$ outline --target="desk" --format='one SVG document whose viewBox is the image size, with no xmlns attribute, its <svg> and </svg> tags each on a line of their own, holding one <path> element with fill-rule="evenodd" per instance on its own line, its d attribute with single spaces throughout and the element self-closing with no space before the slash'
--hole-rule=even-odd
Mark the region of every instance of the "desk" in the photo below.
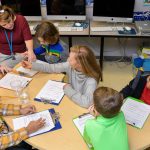
<svg viewBox="0 0 150 150">
<path fill-rule="evenodd" d="M 38 112 L 46 109 L 53 108 L 55 109 L 55 111 L 60 113 L 60 122 L 62 126 L 62 129 L 61 129 L 36 136 L 26 140 L 26 142 L 41 150 L 61 150 L 59 149 L 66 150 L 88 150 L 88 148 L 84 141 L 82 137 L 73 123 L 72 119 L 77 116 L 88 111 L 85 109 L 80 107 L 75 104 L 65 96 L 59 106 L 56 106 L 48 104 L 44 104 L 40 102 L 34 101 L 33 99 L 44 85 L 47 81 L 49 79 L 62 81 L 63 75 L 61 74 L 51 74 L 39 73 L 35 75 L 35 76 L 28 86 L 28 88 L 30 95 L 30 103 L 34 104 L 36 107 Z M 146 148 L 150 146 L 150 116 L 141 130 L 128 125 L 128 130 L 130 149 L 133 150 L 140 150 Z M 1 101 L 4 103 L 11 103 L 18 104 L 20 100 L 16 99 L 5 99 Z M 0 93 L 3 94 L 11 95 L 11 97 L 14 93 L 15 92 L 9 90 L 0 88 Z M 12 116 L 6 116 L 8 117 L 4 117 L 4 118 L 11 128 L 13 127 L 12 123 L 12 119 L 16 117 Z"/>
<path fill-rule="evenodd" d="M 150 35 L 142 35 L 137 32 L 137 34 L 118 34 L 118 33 L 117 29 L 116 31 L 112 31 L 106 32 L 107 31 L 101 32 L 97 32 L 91 31 L 91 27 L 100 27 L 98 26 L 102 27 L 100 26 L 104 27 L 111 26 L 109 27 L 114 27 L 114 23 L 101 22 L 91 21 L 90 24 L 90 37 L 98 37 L 102 38 L 100 40 L 100 57 L 99 62 L 102 70 L 103 68 L 103 61 L 104 45 L 104 38 L 108 38 L 106 37 L 113 38 L 150 38 Z M 117 23 L 116 26 L 128 26 L 134 28 L 136 31 L 135 24 L 133 23 L 127 23 L 125 24 L 121 23 Z"/>
</svg>

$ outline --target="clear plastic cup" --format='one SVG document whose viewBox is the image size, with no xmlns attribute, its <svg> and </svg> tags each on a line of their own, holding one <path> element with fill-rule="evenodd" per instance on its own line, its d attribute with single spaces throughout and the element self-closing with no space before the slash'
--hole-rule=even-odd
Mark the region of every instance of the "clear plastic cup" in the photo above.
<svg viewBox="0 0 150 150">
<path fill-rule="evenodd" d="M 30 103 L 29 102 L 29 98 L 30 100 L 28 90 L 26 89 L 22 89 L 19 94 L 19 98 L 21 103 L 24 104 Z"/>
<path fill-rule="evenodd" d="M 23 87 L 22 88 L 22 84 L 21 80 L 19 80 L 15 79 L 17 80 L 12 80 L 10 83 L 11 89 L 16 91 L 16 96 L 19 97 L 19 95 Z"/>
</svg>

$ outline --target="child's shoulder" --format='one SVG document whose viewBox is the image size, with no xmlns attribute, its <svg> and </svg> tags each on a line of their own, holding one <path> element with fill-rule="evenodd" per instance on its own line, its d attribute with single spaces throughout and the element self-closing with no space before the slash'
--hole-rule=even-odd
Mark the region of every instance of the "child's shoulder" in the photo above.
<svg viewBox="0 0 150 150">
<path fill-rule="evenodd" d="M 56 50 L 62 52 L 63 50 L 63 49 L 62 45 L 58 42 L 56 44 L 50 45 L 50 49 Z"/>
</svg>

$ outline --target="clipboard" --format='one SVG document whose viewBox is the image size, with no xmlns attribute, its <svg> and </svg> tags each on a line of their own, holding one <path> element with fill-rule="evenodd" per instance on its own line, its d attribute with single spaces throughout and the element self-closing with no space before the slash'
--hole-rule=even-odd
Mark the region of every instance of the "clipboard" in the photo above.
<svg viewBox="0 0 150 150">
<path fill-rule="evenodd" d="M 94 119 L 95 117 L 88 113 L 85 113 L 75 118 L 73 118 L 73 122 L 76 127 L 83 138 L 83 136 L 84 129 L 85 123 L 86 121 L 90 119 Z M 86 142 L 84 139 L 85 143 L 89 146 L 87 147 L 92 148 L 92 146 L 90 144 L 86 143 Z M 82 122 L 81 129 L 80 126 L 80 120 Z M 85 120 L 84 121 L 82 120 L 84 117 Z"/>
<path fill-rule="evenodd" d="M 143 128 L 144 124 L 145 124 L 148 117 L 149 117 L 150 111 L 150 106 L 146 104 L 142 101 L 138 99 L 131 97 L 127 97 L 125 100 L 124 104 L 122 105 L 121 110 L 124 114 L 126 122 L 127 123 L 132 126 L 140 129 Z"/>
<path fill-rule="evenodd" d="M 62 81 L 49 80 L 48 81 L 43 87 L 38 94 L 34 99 L 36 101 L 42 102 L 46 104 L 48 104 L 59 105 L 62 100 L 64 96 L 63 87 L 66 83 L 60 82 Z M 45 95 L 49 95 L 51 89 L 54 88 L 53 84 L 54 85 L 55 83 L 55 86 L 58 84 L 58 88 L 59 86 L 58 90 L 57 87 L 55 87 L 57 89 L 53 89 L 54 90 L 55 90 L 54 94 L 55 92 L 54 98 L 52 99 L 48 97 L 49 98 L 45 98 Z M 57 96 L 58 95 L 60 95 L 59 98 L 56 96 L 56 94 L 58 92 Z M 57 101 L 55 100 L 55 96 L 57 97 Z M 47 91 L 46 93 L 43 91 Z M 53 97 L 54 96 L 50 95 L 51 96 Z M 52 92 L 51 94 L 53 94 Z M 44 98 L 43 96 L 44 94 Z"/>
<path fill-rule="evenodd" d="M 42 134 L 53 131 L 57 130 L 62 128 L 62 127 L 59 121 L 59 117 L 55 111 L 53 107 L 52 109 L 47 110 L 49 111 L 54 124 L 54 127 L 51 129 L 47 131 L 43 131 L 40 133 L 33 133 L 28 136 L 31 137 L 32 137 Z M 22 117 L 24 117 L 23 115 Z M 20 118 L 19 116 L 18 118 Z M 54 116 L 55 116 L 55 117 L 54 118 Z M 56 116 L 57 116 L 57 117 L 56 118 Z M 21 127 L 20 126 L 20 128 L 21 128 Z"/>
</svg>

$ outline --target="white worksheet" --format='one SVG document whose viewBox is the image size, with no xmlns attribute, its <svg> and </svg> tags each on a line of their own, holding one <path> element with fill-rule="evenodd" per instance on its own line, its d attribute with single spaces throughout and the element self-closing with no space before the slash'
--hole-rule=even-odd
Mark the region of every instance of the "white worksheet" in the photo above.
<svg viewBox="0 0 150 150">
<path fill-rule="evenodd" d="M 13 80 L 15 83 L 15 80 L 20 80 L 23 88 L 24 87 L 32 80 L 32 78 L 28 78 L 23 76 L 15 75 L 17 74 L 7 73 L 0 81 L 0 87 L 7 88 L 7 89 L 16 90 L 12 88 L 10 84 Z"/>
<path fill-rule="evenodd" d="M 57 81 L 48 80 L 48 81 L 44 86 L 36 97 L 36 99 L 41 99 L 42 102 L 42 99 L 46 100 L 50 100 L 48 101 L 55 103 L 59 103 L 63 97 L 64 95 L 63 86 L 67 83 L 64 83 Z"/>
<path fill-rule="evenodd" d="M 30 137 L 33 136 L 46 132 L 47 132 L 54 128 L 55 126 L 52 118 L 50 114 L 49 110 L 47 110 L 33 114 L 17 118 L 13 119 L 14 130 L 15 130 L 19 129 L 23 127 L 27 127 L 27 125 L 28 125 L 30 121 L 34 121 L 40 119 L 38 118 L 42 118 L 45 119 L 45 123 L 46 122 L 44 126 L 45 127 L 43 127 L 37 131 L 29 135 Z"/>
<path fill-rule="evenodd" d="M 150 106 L 148 105 L 135 100 L 130 99 L 132 98 L 127 98 L 127 99 L 123 105 L 121 109 L 123 112 L 125 116 L 126 122 L 129 124 L 139 128 L 142 128 L 146 120 L 149 115 L 150 111 Z"/>
<path fill-rule="evenodd" d="M 21 66 L 16 69 L 16 70 L 21 73 L 23 73 L 23 74 L 31 77 L 35 75 L 38 71 L 36 71 L 31 69 L 27 69 Z"/>
</svg>

